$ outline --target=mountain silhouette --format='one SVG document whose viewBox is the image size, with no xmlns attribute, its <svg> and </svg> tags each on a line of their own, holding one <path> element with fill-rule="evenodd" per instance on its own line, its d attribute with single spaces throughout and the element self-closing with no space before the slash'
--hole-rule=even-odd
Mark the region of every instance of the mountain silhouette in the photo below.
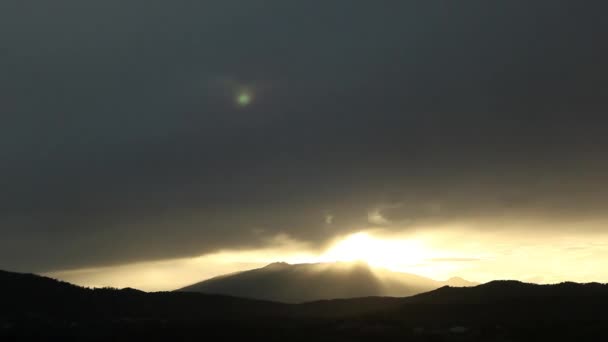
<svg viewBox="0 0 608 342">
<path fill-rule="evenodd" d="M 53 340 L 76 341 L 130 341 L 143 339 L 149 342 L 170 340 L 199 341 L 203 339 L 285 341 L 336 341 L 359 340 L 390 341 L 595 341 L 604 340 L 608 321 L 608 285 L 595 283 L 581 284 L 570 282 L 552 285 L 539 285 L 510 281 L 495 281 L 473 287 L 445 287 L 406 298 L 374 297 L 324 300 L 297 304 L 285 304 L 220 295 L 183 292 L 166 292 L 148 293 L 134 289 L 90 289 L 44 277 L 0 271 L 0 341 L 44 341 Z M 369 269 L 355 264 L 354 276 L 365 278 Z M 294 265 L 272 264 L 269 269 L 292 269 Z"/>
<path fill-rule="evenodd" d="M 416 275 L 373 268 L 362 262 L 339 262 L 335 263 L 292 264 L 284 263 L 273 263 L 261 268 L 216 277 L 182 288 L 177 291 L 228 295 L 247 298 L 251 298 L 290 303 L 299 303 L 327 299 L 379 296 L 400 297 L 409 296 L 439 288 L 446 285 L 461 286 L 473 286 L 477 284 L 458 278 L 453 278 L 445 282 L 438 281 Z"/>
</svg>

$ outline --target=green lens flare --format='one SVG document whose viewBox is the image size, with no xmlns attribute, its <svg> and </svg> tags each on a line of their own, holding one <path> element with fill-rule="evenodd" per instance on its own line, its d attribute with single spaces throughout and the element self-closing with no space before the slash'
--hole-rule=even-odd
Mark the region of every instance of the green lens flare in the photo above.
<svg viewBox="0 0 608 342">
<path fill-rule="evenodd" d="M 238 105 L 242 107 L 248 106 L 251 103 L 252 99 L 251 95 L 248 93 L 242 93 L 238 95 L 236 100 Z"/>
</svg>

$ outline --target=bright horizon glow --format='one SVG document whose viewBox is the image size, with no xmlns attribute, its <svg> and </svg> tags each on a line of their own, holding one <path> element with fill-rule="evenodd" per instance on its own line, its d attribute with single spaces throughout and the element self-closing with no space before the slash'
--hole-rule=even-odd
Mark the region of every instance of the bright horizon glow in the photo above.
<svg viewBox="0 0 608 342">
<path fill-rule="evenodd" d="M 414 265 L 422 262 L 426 259 L 432 256 L 432 252 L 427 249 L 421 241 L 408 239 L 385 239 L 374 237 L 364 231 L 346 236 L 331 247 L 318 258 L 318 262 L 347 262 L 362 261 L 367 263 L 372 266 L 384 268 L 397 271 L 405 265 Z"/>
<path fill-rule="evenodd" d="M 451 226 L 440 229 L 425 229 L 417 232 L 385 235 L 381 230 L 361 231 L 338 238 L 326 249 L 319 251 L 308 243 L 296 240 L 286 235 L 279 235 L 269 239 L 266 247 L 248 250 L 225 250 L 196 257 L 142 262 L 113 266 L 56 271 L 44 274 L 83 286 L 132 287 L 148 291 L 172 290 L 220 275 L 262 267 L 274 262 L 286 262 L 291 264 L 363 261 L 374 267 L 382 268 L 397 272 L 409 273 L 438 280 L 444 280 L 455 276 L 480 283 L 498 279 L 510 279 L 538 283 L 554 283 L 564 281 L 588 282 L 592 281 L 605 282 L 608 276 L 604 266 L 608 256 L 608 233 L 583 236 L 576 234 L 526 234 L 519 232 L 471 231 L 464 227 Z"/>
</svg>

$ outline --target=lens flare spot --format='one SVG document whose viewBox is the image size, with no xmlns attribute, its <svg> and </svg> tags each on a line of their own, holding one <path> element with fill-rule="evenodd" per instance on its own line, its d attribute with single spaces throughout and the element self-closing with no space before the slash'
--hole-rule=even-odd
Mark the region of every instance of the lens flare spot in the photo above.
<svg viewBox="0 0 608 342">
<path fill-rule="evenodd" d="M 246 107 L 250 105 L 253 99 L 252 94 L 247 92 L 242 92 L 236 95 L 236 102 L 239 107 Z"/>
</svg>

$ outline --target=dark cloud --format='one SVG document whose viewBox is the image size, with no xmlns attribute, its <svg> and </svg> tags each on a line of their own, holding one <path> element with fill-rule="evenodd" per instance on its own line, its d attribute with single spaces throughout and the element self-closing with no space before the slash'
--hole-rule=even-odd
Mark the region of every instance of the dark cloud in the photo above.
<svg viewBox="0 0 608 342">
<path fill-rule="evenodd" d="M 0 268 L 35 271 L 195 255 L 224 248 L 259 246 L 275 234 L 284 233 L 303 240 L 321 243 L 332 236 L 369 225 L 367 212 L 378 209 L 393 227 L 405 228 L 421 223 L 529 217 L 547 222 L 605 218 L 606 189 L 607 107 L 608 45 L 603 43 L 608 30 L 601 2 L 553 1 L 390 2 L 382 5 L 365 1 L 287 3 L 283 1 L 103 1 L 25 1 L 0 4 L 0 102 L 3 120 L 0 129 Z M 255 96 L 252 105 L 239 109 L 232 100 L 240 86 L 251 88 Z"/>
</svg>

